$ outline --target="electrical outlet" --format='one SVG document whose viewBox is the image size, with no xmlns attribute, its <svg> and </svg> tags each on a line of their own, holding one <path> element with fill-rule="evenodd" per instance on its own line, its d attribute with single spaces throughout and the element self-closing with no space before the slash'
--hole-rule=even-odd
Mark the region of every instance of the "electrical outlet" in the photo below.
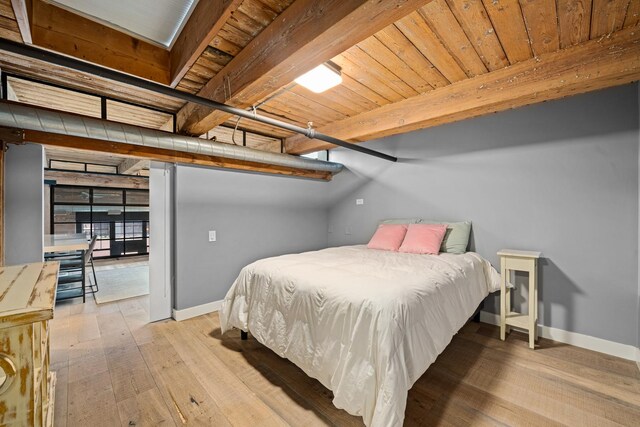
<svg viewBox="0 0 640 427">
<path fill-rule="evenodd" d="M 364 205 L 364 199 L 356 199 L 356 205 Z"/>
<path fill-rule="evenodd" d="M 214 230 L 210 230 L 208 235 L 209 237 L 209 242 L 215 242 L 217 239 L 216 231 Z"/>
</svg>

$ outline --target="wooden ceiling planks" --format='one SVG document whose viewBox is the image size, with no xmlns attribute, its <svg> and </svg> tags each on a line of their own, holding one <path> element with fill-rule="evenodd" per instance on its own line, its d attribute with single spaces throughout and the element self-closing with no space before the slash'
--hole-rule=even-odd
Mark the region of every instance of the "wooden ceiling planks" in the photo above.
<svg viewBox="0 0 640 427">
<path fill-rule="evenodd" d="M 399 58 L 396 54 L 375 37 L 370 37 L 357 45 L 364 52 L 379 63 L 393 71 L 393 73 L 409 86 L 417 93 L 423 93 L 434 88 L 428 82 L 406 63 Z"/>
<path fill-rule="evenodd" d="M 592 10 L 591 29 L 590 35 L 592 39 L 606 35 L 621 30 L 623 27 L 629 4 L 629 0 L 593 0 Z"/>
<path fill-rule="evenodd" d="M 640 0 L 434 0 L 426 1 L 415 10 L 338 54 L 332 60 L 342 68 L 343 84 L 322 94 L 315 94 L 284 79 L 275 84 L 269 79 L 268 90 L 262 90 L 253 102 L 268 100 L 259 110 L 266 115 L 303 126 L 309 121 L 331 133 L 331 124 L 466 80 L 495 72 L 537 56 L 568 48 L 638 25 L 640 21 Z M 241 0 L 207 47 L 189 68 L 177 86 L 180 90 L 197 93 L 213 80 L 220 100 L 233 104 L 232 95 L 243 75 L 228 73 L 233 60 L 293 4 L 294 0 Z M 47 67 L 36 63 L 34 68 L 23 58 L 6 58 L 0 54 L 0 66 L 30 75 L 79 87 L 88 86 L 88 91 L 176 111 L 185 103 L 66 70 L 55 70 L 51 76 Z M 243 119 L 241 123 L 244 128 L 272 135 L 277 139 L 292 136 L 291 132 Z M 9 21 L 12 37 L 21 37 L 8 0 L 0 0 L 0 15 Z M 236 118 L 218 114 L 211 124 L 223 119 L 225 124 L 235 125 Z M 0 20 L 0 36 L 4 35 L 3 24 Z M 273 26 L 267 35 L 275 36 Z M 280 40 L 280 46 L 287 46 L 284 40 Z M 198 115 L 195 123 L 204 118 Z"/>
<path fill-rule="evenodd" d="M 566 48 L 589 40 L 590 34 L 590 28 L 592 0 L 557 0 L 557 7 L 559 24 L 560 40 L 560 48 Z"/>
<path fill-rule="evenodd" d="M 532 58 L 533 54 L 530 46 L 530 42 L 521 8 L 518 0 L 483 0 L 483 4 L 491 21 L 494 31 L 510 63 L 513 64 Z"/>
<path fill-rule="evenodd" d="M 261 2 L 257 0 L 244 0 L 231 15 L 210 43 L 208 47 L 183 78 L 176 87 L 191 93 L 196 93 L 214 76 L 225 66 L 254 38 L 275 19 L 282 10 L 286 9 L 292 1 L 270 2 Z M 207 72 L 212 75 L 203 81 L 201 77 Z"/>
<path fill-rule="evenodd" d="M 558 20 L 556 10 L 556 5 L 554 0 L 521 0 L 520 2 L 522 9 L 533 52 L 537 56 L 545 53 L 558 51 L 560 47 L 560 43 L 558 31 Z"/>
<path fill-rule="evenodd" d="M 443 44 L 455 48 L 450 50 L 463 68 L 468 76 L 473 76 L 483 74 L 487 72 L 487 68 L 467 37 L 465 32 L 447 4 L 444 0 L 434 0 L 419 10 L 418 12 L 431 28 L 437 33 Z"/>
<path fill-rule="evenodd" d="M 371 75 L 380 81 L 381 85 L 385 85 L 395 93 L 399 95 L 401 99 L 410 97 L 419 93 L 393 72 L 387 66 L 390 65 L 383 60 L 383 63 L 377 61 L 365 52 L 357 45 L 343 53 L 342 57 L 354 65 L 360 73 L 364 70 Z M 352 77 L 358 74 L 358 71 L 353 72 L 352 67 Z"/>
<path fill-rule="evenodd" d="M 481 0 L 447 0 L 449 6 L 460 23 L 464 31 L 479 55 L 481 59 L 489 71 L 501 69 L 509 65 L 505 54 Z"/>
<path fill-rule="evenodd" d="M 631 0 L 628 7 L 623 27 L 626 28 L 637 26 L 640 22 L 640 0 Z"/>
<path fill-rule="evenodd" d="M 442 87 L 448 84 L 448 81 L 441 73 L 409 40 L 395 25 L 390 25 L 373 36 L 384 44 L 390 50 L 396 54 L 400 60 L 408 65 L 430 85 L 434 88 Z"/>
<path fill-rule="evenodd" d="M 0 0 L 0 37 L 17 42 L 21 42 L 23 41 L 13 8 L 12 9 L 11 0 Z"/>
<path fill-rule="evenodd" d="M 181 32 L 176 39 L 171 51 L 169 62 L 169 73 L 171 77 L 171 86 L 175 87 L 207 48 L 209 43 L 227 21 L 231 15 L 239 6 L 242 0 L 202 0 L 196 6 Z"/>
<path fill-rule="evenodd" d="M 381 2 L 373 0 L 297 0 L 273 21 L 266 31 L 262 32 L 200 91 L 199 95 L 227 103 L 240 108 L 247 108 L 264 99 L 292 81 L 301 74 L 328 60 L 368 37 L 372 32 L 378 31 L 418 7 L 430 0 L 397 0 Z M 187 104 L 178 114 L 179 129 L 187 133 L 196 134 L 227 119 L 228 114 L 211 110 L 195 104 Z"/>
<path fill-rule="evenodd" d="M 395 23 L 396 26 L 407 38 L 440 72 L 449 82 L 453 82 L 466 79 L 468 76 L 450 52 L 424 20 L 419 13 L 415 12 Z"/>
<path fill-rule="evenodd" d="M 602 37 L 556 52 L 550 52 L 492 73 L 463 81 L 396 103 L 381 107 L 373 111 L 332 123 L 325 128 L 320 128 L 319 132 L 331 132 L 334 137 L 355 141 L 377 138 L 452 122 L 508 109 L 629 83 L 640 79 L 640 33 L 633 27 L 614 33 L 608 37 Z M 298 136 L 286 140 L 287 153 L 302 153 L 329 148 L 327 143 Z"/>
<path fill-rule="evenodd" d="M 591 15 L 599 7 L 590 0 L 434 0 L 331 59 L 342 68 L 343 84 L 323 94 L 314 94 L 301 87 L 290 88 L 289 94 L 279 96 L 265 105 L 262 110 L 287 121 L 302 125 L 311 120 L 315 126 L 338 121 L 473 77 L 505 68 L 544 53 L 552 52 L 588 41 L 593 30 L 590 25 Z M 246 35 L 257 34 L 256 28 L 273 20 L 291 2 L 280 2 L 282 9 L 277 10 L 272 1 L 265 9 L 265 1 L 247 0 L 238 8 L 243 12 L 228 23 L 227 41 L 236 45 L 235 55 L 249 39 Z M 639 20 L 640 0 L 593 0 L 607 5 L 606 20 L 599 27 L 616 29 L 637 25 Z M 190 83 L 192 92 L 209 74 L 200 74 L 198 81 Z M 249 122 L 246 127 L 250 128 L 255 125 Z"/>
</svg>

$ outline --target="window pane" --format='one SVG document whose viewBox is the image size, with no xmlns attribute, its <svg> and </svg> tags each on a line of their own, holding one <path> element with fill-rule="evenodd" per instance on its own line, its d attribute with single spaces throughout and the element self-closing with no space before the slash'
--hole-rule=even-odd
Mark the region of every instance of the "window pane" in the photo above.
<svg viewBox="0 0 640 427">
<path fill-rule="evenodd" d="M 149 128 L 171 131 L 173 127 L 173 118 L 171 114 L 159 112 L 142 107 L 135 106 L 111 100 L 107 100 L 107 119 L 113 121 L 121 122 Z"/>
<path fill-rule="evenodd" d="M 134 206 L 136 207 L 128 206 L 127 205 L 125 215 L 125 219 L 128 221 L 149 221 L 149 207 L 142 207 Z"/>
<path fill-rule="evenodd" d="M 101 101 L 98 96 L 88 95 L 71 90 L 61 88 L 25 80 L 19 78 L 9 77 L 8 82 L 18 98 L 19 102 L 48 108 L 60 111 L 64 111 L 99 118 L 101 117 Z"/>
<path fill-rule="evenodd" d="M 54 215 L 53 219 L 55 223 L 66 222 L 90 222 L 90 206 L 59 205 L 54 205 Z"/>
<path fill-rule="evenodd" d="M 94 223 L 92 226 L 92 233 L 91 231 L 92 236 L 96 235 L 98 239 L 109 239 L 110 237 L 110 224 L 108 223 Z"/>
<path fill-rule="evenodd" d="M 143 222 L 127 222 L 125 225 L 125 237 L 128 239 L 139 239 L 143 237 L 143 232 L 145 228 Z"/>
<path fill-rule="evenodd" d="M 120 222 L 118 222 L 114 224 L 115 228 L 115 238 L 118 239 L 124 239 L 124 223 Z"/>
<path fill-rule="evenodd" d="M 117 166 L 104 165 L 88 164 L 86 166 L 86 170 L 89 172 L 110 173 L 117 173 Z"/>
<path fill-rule="evenodd" d="M 93 204 L 123 204 L 123 191 L 119 190 L 100 188 L 94 188 L 93 193 Z"/>
<path fill-rule="evenodd" d="M 93 222 L 108 222 L 121 220 L 125 217 L 123 213 L 124 209 L 123 206 L 101 206 L 93 205 Z"/>
<path fill-rule="evenodd" d="M 78 171 L 84 171 L 85 167 L 84 163 L 70 162 L 65 161 L 51 160 L 50 165 L 51 169 L 60 169 Z"/>
<path fill-rule="evenodd" d="M 74 234 L 79 232 L 76 227 L 78 226 L 75 224 L 54 224 L 53 231 L 54 234 Z"/>
<path fill-rule="evenodd" d="M 149 205 L 149 192 L 144 190 L 126 190 L 126 205 Z"/>
<path fill-rule="evenodd" d="M 55 187 L 53 196 L 57 200 L 50 206 L 54 225 L 52 233 L 83 233 L 87 235 L 95 236 L 97 240 L 94 252 L 95 257 L 110 257 L 131 254 L 148 253 L 148 237 L 149 223 L 148 190 L 138 190 L 92 187 L 74 187 L 61 186 Z M 70 202 L 60 203 L 61 200 L 70 200 Z M 128 202 L 125 207 L 124 201 Z"/>
<path fill-rule="evenodd" d="M 88 204 L 90 200 L 89 196 L 91 191 L 87 188 L 81 187 L 72 188 L 64 187 L 59 187 L 53 186 L 54 194 L 54 202 L 57 203 L 80 204 Z"/>
</svg>

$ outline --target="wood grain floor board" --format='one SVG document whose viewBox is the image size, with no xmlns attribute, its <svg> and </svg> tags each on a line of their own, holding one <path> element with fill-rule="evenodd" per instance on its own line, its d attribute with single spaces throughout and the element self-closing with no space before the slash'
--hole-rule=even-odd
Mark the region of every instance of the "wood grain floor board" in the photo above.
<svg viewBox="0 0 640 427">
<path fill-rule="evenodd" d="M 238 330 L 221 337 L 218 315 L 214 313 L 180 322 L 168 321 L 148 323 L 148 300 L 146 296 L 97 306 L 90 298 L 86 304 L 72 302 L 58 305 L 51 326 L 51 357 L 53 369 L 57 370 L 55 425 L 130 426 L 218 425 L 249 426 L 362 426 L 362 420 L 332 406 L 332 393 L 287 360 L 281 358 L 252 338 L 241 342 Z M 640 425 L 640 374 L 634 362 L 543 339 L 534 351 L 528 349 L 526 334 L 512 333 L 503 343 L 495 326 L 471 323 L 466 325 L 409 392 L 405 422 L 406 426 L 577 426 Z"/>
</svg>

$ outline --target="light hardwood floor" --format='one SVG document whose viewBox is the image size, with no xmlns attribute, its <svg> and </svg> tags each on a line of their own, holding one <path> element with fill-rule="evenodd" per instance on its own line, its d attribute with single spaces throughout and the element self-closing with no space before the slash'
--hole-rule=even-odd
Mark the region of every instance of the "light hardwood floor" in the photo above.
<svg viewBox="0 0 640 427">
<path fill-rule="evenodd" d="M 218 317 L 216 313 L 181 322 L 169 321 L 146 324 L 148 296 L 97 306 L 90 298 L 85 305 L 74 302 L 58 305 L 51 326 L 51 350 L 52 368 L 57 371 L 55 426 L 144 426 L 148 425 L 269 426 L 362 425 L 361 420 L 333 407 L 330 392 L 296 367 L 253 340 L 241 341 L 237 331 L 220 337 Z M 535 352 L 528 349 L 525 335 L 513 333 L 502 343 L 496 326 L 469 323 L 409 392 L 405 425 L 488 425 L 572 425 L 577 426 L 640 425 L 640 373 L 633 362 L 542 339 Z"/>
</svg>

